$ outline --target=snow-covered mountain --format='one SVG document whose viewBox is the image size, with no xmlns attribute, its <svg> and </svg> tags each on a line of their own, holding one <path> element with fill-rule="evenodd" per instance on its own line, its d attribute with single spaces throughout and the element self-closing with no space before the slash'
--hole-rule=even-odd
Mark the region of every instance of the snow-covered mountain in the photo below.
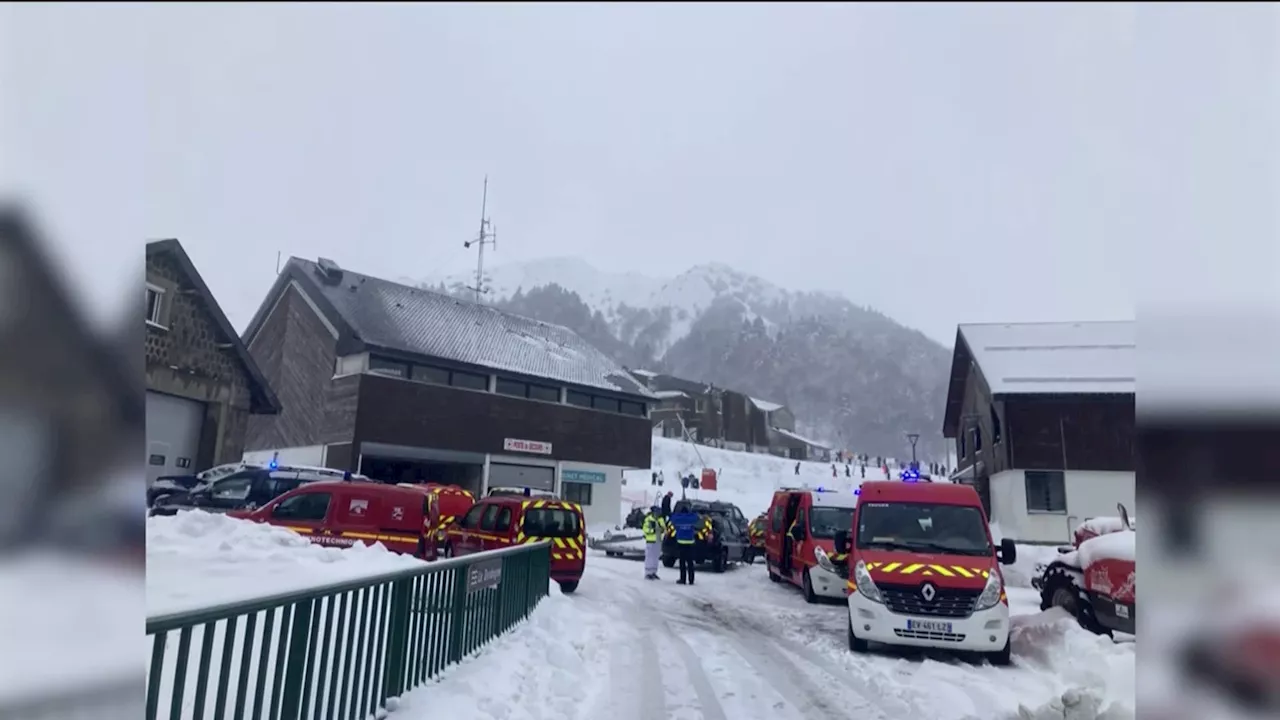
<svg viewBox="0 0 1280 720">
<path fill-rule="evenodd" d="M 644 328 L 637 320 L 638 310 L 651 317 L 670 316 L 667 332 L 654 337 L 653 353 L 660 356 L 688 334 L 694 322 L 719 300 L 730 299 L 738 302 L 745 317 L 752 321 L 761 316 L 767 326 L 774 326 L 767 311 L 790 306 L 804 294 L 786 291 L 760 278 L 742 273 L 722 263 L 698 265 L 672 278 L 656 278 L 636 273 L 617 273 L 598 270 L 579 258 L 549 258 L 497 266 L 486 271 L 487 300 L 494 302 L 508 301 L 518 292 L 554 285 L 576 294 L 590 308 L 601 313 L 615 336 L 631 344 Z M 459 293 L 474 284 L 474 275 L 461 274 L 423 279 L 420 284 L 431 287 L 443 285 L 451 292 Z"/>
<path fill-rule="evenodd" d="M 599 271 L 581 259 L 555 258 L 496 266 L 486 272 L 487 301 L 506 310 L 570 328 L 627 367 L 661 371 L 730 388 L 791 407 L 802 433 L 844 449 L 894 456 L 906 451 L 904 432 L 919 432 L 922 457 L 943 458 L 940 432 L 950 355 L 941 345 L 873 310 L 835 294 L 787 290 L 721 263 L 699 265 L 670 278 Z M 471 275 L 419 279 L 418 285 L 470 297 Z"/>
</svg>

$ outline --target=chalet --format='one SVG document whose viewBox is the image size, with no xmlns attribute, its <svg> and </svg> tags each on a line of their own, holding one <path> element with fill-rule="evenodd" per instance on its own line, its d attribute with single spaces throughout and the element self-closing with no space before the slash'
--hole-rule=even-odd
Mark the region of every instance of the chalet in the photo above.
<svg viewBox="0 0 1280 720">
<path fill-rule="evenodd" d="M 654 435 L 671 438 L 682 438 L 705 443 L 716 442 L 722 438 L 721 392 L 710 384 L 689 380 L 666 374 L 643 370 L 630 370 L 631 374 L 655 396 L 657 402 L 651 407 L 650 416 Z"/>
<path fill-rule="evenodd" d="M 649 404 L 657 398 L 628 372 L 569 329 L 503 312 L 496 308 L 342 269 L 330 260 L 289 259 L 244 334 L 245 343 L 283 398 L 285 407 L 279 415 L 252 421 L 246 459 L 278 459 L 356 471 L 387 482 L 451 482 L 480 493 L 498 485 L 546 490 L 583 505 L 588 522 L 618 523 L 623 470 L 651 466 Z"/>
<path fill-rule="evenodd" d="M 999 524 L 1005 536 L 1023 542 L 1061 543 L 1069 540 L 1075 528 L 1088 517 L 1116 514 L 1119 502 L 1135 513 L 1135 326 L 1133 322 L 1067 322 L 1015 324 L 967 324 L 958 327 L 942 432 L 953 443 L 958 467 L 952 479 L 976 486 L 993 521 Z"/>
<path fill-rule="evenodd" d="M 161 475 L 189 475 L 215 465 L 237 461 L 241 458 L 250 414 L 274 414 L 280 410 L 279 401 L 178 240 L 169 239 L 148 243 L 146 251 L 145 337 L 147 437 L 147 482 Z"/>
</svg>

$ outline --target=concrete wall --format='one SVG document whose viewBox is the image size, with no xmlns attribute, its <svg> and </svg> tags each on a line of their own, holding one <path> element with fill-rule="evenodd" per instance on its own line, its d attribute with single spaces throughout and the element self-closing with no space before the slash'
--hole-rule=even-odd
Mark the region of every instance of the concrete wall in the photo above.
<svg viewBox="0 0 1280 720">
<path fill-rule="evenodd" d="M 1117 503 L 1123 503 L 1131 515 L 1137 515 L 1135 504 L 1135 473 L 1120 471 L 1066 471 L 1064 482 L 1066 494 L 1066 512 L 1028 512 L 1024 470 L 1006 470 L 990 477 L 991 509 L 992 521 L 998 523 L 1004 537 L 1024 542 L 1057 543 L 1070 543 L 1076 527 L 1088 517 L 1118 515 Z"/>
<path fill-rule="evenodd" d="M 588 525 L 602 524 L 617 525 L 622 522 L 621 510 L 623 467 L 576 462 L 561 461 L 557 474 L 557 492 L 559 493 L 565 470 L 578 470 L 606 474 L 606 483 L 592 483 L 592 500 L 590 505 L 583 506 L 583 512 Z"/>
</svg>

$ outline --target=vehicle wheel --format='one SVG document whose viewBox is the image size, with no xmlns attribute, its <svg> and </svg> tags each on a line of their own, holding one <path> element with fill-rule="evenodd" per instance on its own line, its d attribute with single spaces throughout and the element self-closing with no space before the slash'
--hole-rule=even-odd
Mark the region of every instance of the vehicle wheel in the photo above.
<svg viewBox="0 0 1280 720">
<path fill-rule="evenodd" d="M 991 653 L 986 653 L 985 656 L 992 665 L 1002 667 L 1011 665 L 1011 641 L 1007 639 L 1003 648 L 999 651 Z"/>
<path fill-rule="evenodd" d="M 671 568 L 675 566 L 676 562 L 676 558 L 673 556 L 662 556 L 662 562 L 663 566 L 667 568 Z"/>
<path fill-rule="evenodd" d="M 444 547 L 443 556 L 446 559 L 454 557 L 454 552 L 453 547 L 451 543 L 446 543 Z"/>
<path fill-rule="evenodd" d="M 807 603 L 813 604 L 818 602 L 818 599 L 812 585 L 809 569 L 807 567 L 803 573 L 803 588 L 804 598 Z"/>
<path fill-rule="evenodd" d="M 728 549 L 722 548 L 712 562 L 712 568 L 714 572 L 722 573 L 726 570 L 728 563 Z"/>
<path fill-rule="evenodd" d="M 744 552 L 743 561 L 744 563 L 750 565 L 754 563 L 755 555 L 754 551 L 752 549 L 748 549 Z"/>
<path fill-rule="evenodd" d="M 851 617 L 846 610 L 847 619 L 848 623 L 847 628 L 847 638 L 849 650 L 855 653 L 865 653 L 869 651 L 869 643 L 856 637 L 853 632 L 852 621 Z"/>
<path fill-rule="evenodd" d="M 572 594 L 577 588 L 579 584 L 579 581 L 567 581 L 559 583 L 562 593 L 567 594 Z"/>
<path fill-rule="evenodd" d="M 1066 569 L 1060 566 L 1051 566 L 1045 573 L 1042 579 L 1041 598 L 1041 607 L 1042 611 L 1055 607 L 1060 607 L 1076 618 L 1079 624 L 1085 629 L 1096 634 L 1111 635 L 1110 631 L 1099 623 L 1094 613 L 1092 606 L 1083 590 L 1076 586 L 1072 576 Z"/>
</svg>

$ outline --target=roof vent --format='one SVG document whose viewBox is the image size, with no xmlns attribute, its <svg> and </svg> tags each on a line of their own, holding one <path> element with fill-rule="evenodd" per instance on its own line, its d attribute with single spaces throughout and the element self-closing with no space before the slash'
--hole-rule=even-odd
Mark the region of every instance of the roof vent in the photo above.
<svg viewBox="0 0 1280 720">
<path fill-rule="evenodd" d="M 320 257 L 317 264 L 318 266 L 317 273 L 328 282 L 337 282 L 341 280 L 343 271 L 335 262 L 328 258 Z"/>
</svg>

